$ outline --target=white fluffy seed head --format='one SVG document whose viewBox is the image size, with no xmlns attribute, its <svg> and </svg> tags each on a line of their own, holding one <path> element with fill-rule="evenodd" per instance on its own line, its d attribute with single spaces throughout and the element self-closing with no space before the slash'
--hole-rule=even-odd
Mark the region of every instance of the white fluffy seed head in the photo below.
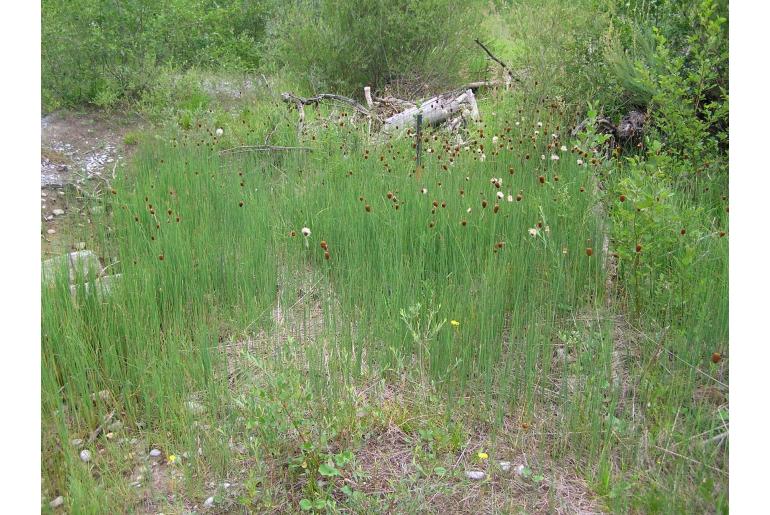
<svg viewBox="0 0 770 515">
<path fill-rule="evenodd" d="M 303 236 L 308 237 L 311 235 L 311 231 L 309 228 L 305 227 L 304 226 L 301 230 L 301 234 L 302 232 Z"/>
</svg>

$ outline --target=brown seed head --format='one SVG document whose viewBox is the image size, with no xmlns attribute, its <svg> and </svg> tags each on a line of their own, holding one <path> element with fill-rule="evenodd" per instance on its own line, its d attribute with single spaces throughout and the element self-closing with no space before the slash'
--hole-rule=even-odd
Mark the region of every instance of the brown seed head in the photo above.
<svg viewBox="0 0 770 515">
<path fill-rule="evenodd" d="M 593 253 L 593 249 L 591 247 L 587 247 L 589 248 L 586 248 L 586 255 L 590 257 Z"/>
<path fill-rule="evenodd" d="M 635 248 L 635 250 L 638 254 L 639 253 L 642 251 L 642 247 L 641 244 L 637 244 Z"/>
<path fill-rule="evenodd" d="M 721 354 L 718 352 L 714 352 L 711 357 L 711 359 L 712 363 L 716 364 L 720 362 L 722 358 Z"/>
</svg>

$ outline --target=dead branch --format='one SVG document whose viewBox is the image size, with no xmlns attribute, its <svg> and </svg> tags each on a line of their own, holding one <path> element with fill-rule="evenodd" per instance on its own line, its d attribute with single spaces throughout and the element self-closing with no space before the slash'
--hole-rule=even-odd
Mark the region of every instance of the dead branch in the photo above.
<svg viewBox="0 0 770 515">
<path fill-rule="evenodd" d="M 300 97 L 288 92 L 281 93 L 281 96 L 283 101 L 287 103 L 294 103 L 298 105 L 316 105 L 325 100 L 330 100 L 340 102 L 349 105 L 362 114 L 366 116 L 370 116 L 370 111 L 358 102 L 348 97 L 335 94 L 323 93 L 312 97 L 306 98 Z"/>
<path fill-rule="evenodd" d="M 491 52 L 478 38 L 474 40 L 476 44 L 478 44 L 492 60 L 498 63 L 505 71 L 507 75 L 506 82 L 507 87 L 510 83 L 510 82 L 514 80 L 520 80 L 514 77 L 512 69 L 502 61 L 494 55 Z"/>
<path fill-rule="evenodd" d="M 233 153 L 254 152 L 292 151 L 300 151 L 311 152 L 314 150 L 308 147 L 286 146 L 264 145 L 255 145 L 251 146 L 241 146 L 223 150 L 219 152 L 222 155 Z"/>
</svg>

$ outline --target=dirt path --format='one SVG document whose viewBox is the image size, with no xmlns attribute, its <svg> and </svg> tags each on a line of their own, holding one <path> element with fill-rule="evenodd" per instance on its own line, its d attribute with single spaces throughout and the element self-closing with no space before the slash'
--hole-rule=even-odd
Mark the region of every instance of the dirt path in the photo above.
<svg viewBox="0 0 770 515">
<path fill-rule="evenodd" d="M 99 178 L 109 179 L 118 171 L 132 151 L 131 139 L 145 126 L 139 118 L 117 113 L 59 111 L 41 118 L 41 249 L 44 258 L 70 250 L 73 244 L 77 246 L 78 242 L 64 240 L 64 235 L 73 225 L 80 226 L 90 221 L 83 218 L 82 206 L 77 199 L 79 195 L 74 193 L 73 185 L 84 190 L 92 190 L 98 183 Z"/>
</svg>

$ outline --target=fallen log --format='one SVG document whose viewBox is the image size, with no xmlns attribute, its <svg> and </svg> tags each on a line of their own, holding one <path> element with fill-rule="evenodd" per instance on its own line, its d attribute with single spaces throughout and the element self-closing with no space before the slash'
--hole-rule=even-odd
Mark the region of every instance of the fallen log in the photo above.
<svg viewBox="0 0 770 515">
<path fill-rule="evenodd" d="M 381 131 L 386 134 L 392 134 L 398 131 L 412 126 L 417 114 L 422 114 L 423 122 L 432 126 L 436 126 L 447 121 L 454 115 L 461 112 L 464 108 L 468 108 L 471 119 L 478 119 L 479 113 L 472 89 L 468 89 L 458 96 L 444 94 L 432 98 L 419 105 L 407 109 L 386 119 Z"/>
</svg>

